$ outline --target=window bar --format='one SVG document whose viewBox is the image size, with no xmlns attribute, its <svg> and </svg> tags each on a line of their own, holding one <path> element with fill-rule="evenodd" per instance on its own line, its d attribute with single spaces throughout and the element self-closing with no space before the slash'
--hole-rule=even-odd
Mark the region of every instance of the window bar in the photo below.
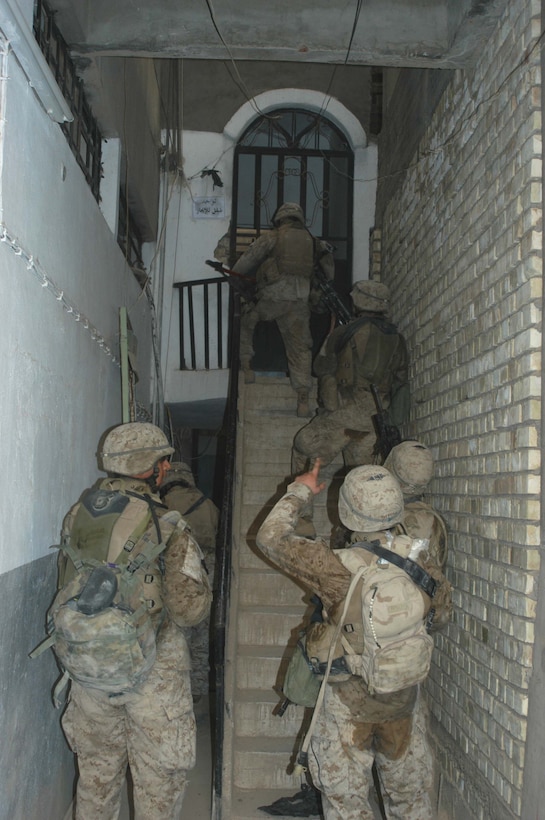
<svg viewBox="0 0 545 820">
<path fill-rule="evenodd" d="M 181 371 L 186 369 L 184 350 L 184 291 L 183 287 L 178 287 L 179 295 L 179 344 L 180 358 L 179 365 Z"/>
<path fill-rule="evenodd" d="M 322 236 L 329 236 L 329 211 L 324 202 L 322 209 Z M 331 177 L 330 171 L 331 167 L 329 162 L 325 162 L 323 171 L 324 177 L 323 181 L 324 191 L 328 192 L 330 191 Z"/>
<path fill-rule="evenodd" d="M 307 200 L 307 177 L 308 157 L 304 154 L 301 158 L 300 192 L 300 202 L 304 212 L 305 216 L 305 222 L 307 222 L 308 218 L 307 210 L 306 206 Z"/>
<path fill-rule="evenodd" d="M 217 327 L 218 349 L 218 368 L 222 370 L 223 364 L 223 332 L 222 309 L 222 281 L 216 283 L 216 293 L 217 315 Z"/>
<path fill-rule="evenodd" d="M 188 307 L 189 329 L 190 339 L 191 361 L 191 369 L 196 370 L 196 357 L 195 334 L 194 322 L 193 301 L 193 285 L 188 285 Z"/>
<path fill-rule="evenodd" d="M 254 227 L 257 231 L 257 236 L 261 235 L 261 162 L 257 162 L 257 157 L 255 161 L 254 198 Z"/>
<path fill-rule="evenodd" d="M 204 312 L 204 363 L 206 371 L 210 369 L 210 359 L 209 352 L 210 354 L 209 333 L 209 296 L 208 283 L 204 282 L 203 294 Z"/>
<path fill-rule="evenodd" d="M 277 202 L 280 206 L 284 201 L 284 193 L 285 171 L 285 158 L 283 154 L 278 156 L 278 162 L 277 185 Z"/>
</svg>

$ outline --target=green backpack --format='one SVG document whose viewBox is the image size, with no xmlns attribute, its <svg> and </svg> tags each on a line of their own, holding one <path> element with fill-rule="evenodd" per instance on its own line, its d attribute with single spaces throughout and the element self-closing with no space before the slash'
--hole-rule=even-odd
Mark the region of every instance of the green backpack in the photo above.
<svg viewBox="0 0 545 820">
<path fill-rule="evenodd" d="M 47 631 L 50 636 L 29 654 L 32 659 L 52 647 L 64 673 L 54 692 L 55 705 L 59 706 L 59 694 L 70 678 L 85 686 L 112 694 L 127 692 L 146 679 L 156 658 L 156 634 L 162 622 L 161 583 L 161 564 L 159 558 L 180 519 L 179 512 L 169 511 L 146 526 L 152 516 L 147 509 L 115 560 L 108 562 L 109 535 L 119 513 L 130 502 L 126 494 L 98 489 L 85 494 L 74 523 L 79 542 L 88 546 L 80 550 L 67 541 L 60 545 L 60 550 L 68 559 L 63 585 L 59 589 L 47 614 Z M 102 505 L 114 511 L 109 515 L 89 513 Z"/>
</svg>

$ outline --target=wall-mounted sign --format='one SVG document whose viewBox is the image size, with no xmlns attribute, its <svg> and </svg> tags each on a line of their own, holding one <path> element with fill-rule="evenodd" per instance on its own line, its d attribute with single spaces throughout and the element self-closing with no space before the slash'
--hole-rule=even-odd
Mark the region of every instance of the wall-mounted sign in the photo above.
<svg viewBox="0 0 545 820">
<path fill-rule="evenodd" d="M 193 218 L 223 219 L 225 215 L 225 200 L 224 196 L 198 196 L 193 198 Z"/>
</svg>

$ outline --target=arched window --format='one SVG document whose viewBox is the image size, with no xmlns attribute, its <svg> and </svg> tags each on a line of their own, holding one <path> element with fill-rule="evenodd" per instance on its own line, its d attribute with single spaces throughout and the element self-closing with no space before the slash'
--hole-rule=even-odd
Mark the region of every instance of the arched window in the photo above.
<svg viewBox="0 0 545 820">
<path fill-rule="evenodd" d="M 351 283 L 353 173 L 354 162 L 353 154 L 346 137 L 336 125 L 319 113 L 299 108 L 274 109 L 255 119 L 241 137 L 235 151 L 234 172 L 232 239 L 232 263 L 261 232 L 270 228 L 273 213 L 284 202 L 298 202 L 304 210 L 307 229 L 334 247 L 335 267 L 335 287 L 343 296 L 349 292 Z M 322 334 L 318 327 L 315 333 L 317 340 Z"/>
</svg>

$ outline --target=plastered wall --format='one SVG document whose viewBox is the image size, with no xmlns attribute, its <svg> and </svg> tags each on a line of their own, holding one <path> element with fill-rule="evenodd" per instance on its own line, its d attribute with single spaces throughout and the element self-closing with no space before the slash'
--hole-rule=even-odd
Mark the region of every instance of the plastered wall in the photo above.
<svg viewBox="0 0 545 820">
<path fill-rule="evenodd" d="M 1 296 L 0 347 L 2 382 L 0 397 L 0 458 L 3 466 L 0 481 L 0 510 L 3 531 L 0 547 L 0 735 L 0 819 L 23 820 L 39 817 L 62 818 L 70 802 L 75 768 L 49 695 L 59 674 L 51 652 L 31 661 L 27 655 L 45 635 L 45 613 L 53 596 L 56 579 L 56 555 L 48 547 L 58 542 L 62 516 L 83 490 L 100 475 L 95 455 L 99 438 L 105 429 L 121 421 L 121 384 L 119 364 L 119 306 L 126 306 L 138 342 L 139 380 L 137 398 L 149 402 L 151 349 L 149 308 L 71 152 L 59 125 L 47 116 L 6 42 L 0 37 L 1 84 L 0 89 L 0 277 Z"/>
<path fill-rule="evenodd" d="M 437 467 L 429 498 L 447 520 L 450 544 L 447 574 L 454 587 L 455 616 L 447 631 L 436 639 L 435 666 L 426 689 L 432 712 L 436 759 L 442 771 L 437 785 L 443 818 L 484 818 L 541 817 L 544 778 L 530 777 L 532 767 L 543 765 L 528 731 L 528 713 L 544 714 L 529 698 L 531 678 L 541 667 L 541 626 L 535 617 L 540 575 L 542 204 L 541 98 L 539 52 L 540 4 L 511 2 L 475 68 L 454 74 L 439 103 L 395 193 L 384 208 L 382 276 L 392 290 L 393 313 L 407 339 L 411 354 L 412 418 L 406 434 L 422 439 L 433 451 Z M 403 128 L 391 106 L 384 116 L 390 128 Z"/>
</svg>

